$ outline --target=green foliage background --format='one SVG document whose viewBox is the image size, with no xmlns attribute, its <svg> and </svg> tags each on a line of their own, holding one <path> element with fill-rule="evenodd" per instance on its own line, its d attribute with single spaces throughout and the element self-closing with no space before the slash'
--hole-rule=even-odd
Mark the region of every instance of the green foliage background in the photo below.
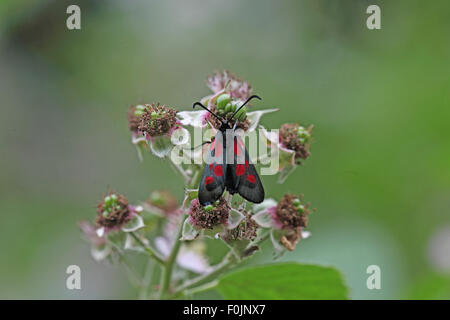
<svg viewBox="0 0 450 320">
<path fill-rule="evenodd" d="M 263 118 L 264 125 L 273 129 L 288 121 L 315 125 L 312 155 L 280 188 L 273 177 L 262 177 L 268 194 L 278 199 L 286 192 L 302 192 L 317 210 L 310 218 L 312 237 L 300 244 L 295 252 L 285 255 L 282 260 L 333 266 L 342 271 L 353 299 L 449 298 L 448 269 L 438 269 L 429 258 L 430 240 L 440 229 L 450 225 L 450 154 L 449 107 L 450 5 L 448 1 L 208 1 L 25 1 L 5 0 L 0 3 L 0 213 L 0 298 L 135 298 L 135 292 L 121 269 L 102 266 L 91 261 L 87 244 L 80 239 L 77 220 L 93 218 L 95 203 L 109 186 L 125 194 L 133 201 L 146 198 L 153 188 L 166 188 L 181 197 L 180 179 L 164 162 L 149 156 L 140 164 L 130 140 L 126 118 L 127 107 L 132 103 L 158 101 L 183 110 L 190 109 L 192 103 L 208 93 L 204 80 L 213 70 L 226 68 L 251 83 L 264 100 L 259 105 L 282 108 L 279 113 Z M 82 291 L 65 290 L 65 268 L 71 264 L 80 265 L 82 272 Z M 82 31 L 70 31 L 65 28 L 66 6 L 77 3 L 82 9 Z M 370 31 L 365 26 L 367 5 L 376 3 L 382 7 L 382 30 Z M 368 290 L 366 268 L 372 264 L 380 265 L 382 272 L 382 290 Z M 257 254 L 248 264 L 272 262 L 268 249 Z M 210 292 L 199 297 L 218 298 L 220 293 Z M 223 248 L 209 247 L 217 255 Z"/>
</svg>

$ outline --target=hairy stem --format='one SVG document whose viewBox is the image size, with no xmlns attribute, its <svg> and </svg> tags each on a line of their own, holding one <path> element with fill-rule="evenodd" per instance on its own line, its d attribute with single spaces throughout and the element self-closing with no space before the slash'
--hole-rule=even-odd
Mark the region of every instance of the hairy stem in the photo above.
<svg viewBox="0 0 450 320">
<path fill-rule="evenodd" d="M 217 279 L 199 286 L 195 287 L 191 289 L 186 289 L 184 292 L 186 296 L 192 296 L 193 294 L 197 294 L 203 292 L 208 291 L 215 288 L 219 283 L 219 281 Z"/>
<path fill-rule="evenodd" d="M 148 299 L 147 298 L 148 293 L 150 284 L 151 284 L 152 276 L 154 270 L 154 266 L 153 259 L 149 258 L 145 267 L 144 275 L 142 281 L 142 286 L 139 293 L 139 299 L 144 300 Z"/>
<path fill-rule="evenodd" d="M 180 239 L 182 235 L 183 225 L 186 218 L 184 214 L 183 214 L 177 235 L 176 234 L 175 242 L 173 246 L 169 256 L 167 260 L 166 265 L 163 271 L 160 295 L 160 299 L 164 299 L 167 295 L 170 286 L 172 275 L 174 265 L 176 261 L 177 256 L 182 243 Z"/>
<path fill-rule="evenodd" d="M 136 232 L 130 232 L 130 234 L 135 240 L 144 250 L 147 254 L 151 256 L 159 263 L 164 266 L 166 263 L 164 260 L 164 259 L 156 250 L 149 246 L 144 243 L 135 233 Z"/>
</svg>

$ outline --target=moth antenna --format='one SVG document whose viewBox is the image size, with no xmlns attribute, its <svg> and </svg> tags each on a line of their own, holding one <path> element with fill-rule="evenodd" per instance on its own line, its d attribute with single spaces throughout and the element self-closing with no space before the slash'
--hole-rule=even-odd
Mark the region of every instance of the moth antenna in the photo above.
<svg viewBox="0 0 450 320">
<path fill-rule="evenodd" d="M 223 120 L 218 116 L 202 104 L 200 102 L 196 102 L 193 104 L 193 108 L 197 107 L 195 106 L 199 106 L 201 107 L 217 118 L 222 124 L 223 122 Z"/>
<path fill-rule="evenodd" d="M 259 99 L 257 100 L 262 100 L 259 96 L 255 95 L 253 95 L 249 97 L 244 103 L 244 104 L 239 107 L 233 114 L 230 119 L 231 121 L 237 113 L 251 100 L 255 98 Z"/>
</svg>

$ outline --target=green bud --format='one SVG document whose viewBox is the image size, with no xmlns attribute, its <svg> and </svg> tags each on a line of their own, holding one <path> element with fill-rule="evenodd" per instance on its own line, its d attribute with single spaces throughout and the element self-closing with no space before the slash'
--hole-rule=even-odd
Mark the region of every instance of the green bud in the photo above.
<svg viewBox="0 0 450 320">
<path fill-rule="evenodd" d="M 233 101 L 232 103 L 231 101 L 232 111 L 233 112 L 235 112 L 237 109 L 239 107 L 237 102 Z"/>
<path fill-rule="evenodd" d="M 304 213 L 305 212 L 305 208 L 304 205 L 299 205 L 297 210 L 298 210 L 299 213 Z"/>
<path fill-rule="evenodd" d="M 245 105 L 243 108 L 236 113 L 235 118 L 236 119 L 240 121 L 241 121 L 245 120 L 246 116 L 246 112 L 247 112 Z"/>
<path fill-rule="evenodd" d="M 109 213 L 108 211 L 103 211 L 102 214 L 103 217 L 107 217 Z"/>
<path fill-rule="evenodd" d="M 153 119 L 159 118 L 158 117 L 158 113 L 154 111 L 151 113 L 152 120 Z"/>
<path fill-rule="evenodd" d="M 104 199 L 104 205 L 106 206 L 110 206 L 112 204 L 112 200 L 110 196 L 106 196 Z"/>
<path fill-rule="evenodd" d="M 208 212 L 212 210 L 214 208 L 213 205 L 208 205 L 203 208 L 203 209 Z"/>
<path fill-rule="evenodd" d="M 297 207 L 301 204 L 301 203 L 300 199 L 296 198 L 294 199 L 293 200 L 293 205 Z"/>
<path fill-rule="evenodd" d="M 230 95 L 226 94 L 221 94 L 217 99 L 217 107 L 220 109 L 224 109 L 225 107 L 230 101 L 231 100 Z"/>
<path fill-rule="evenodd" d="M 300 141 L 303 143 L 308 141 L 310 137 L 310 133 L 302 126 L 300 126 L 299 125 L 297 134 L 298 136 Z"/>
<path fill-rule="evenodd" d="M 146 107 L 142 105 L 137 105 L 136 108 L 136 110 L 143 111 L 144 111 Z"/>
<path fill-rule="evenodd" d="M 116 194 L 112 194 L 110 197 L 114 202 L 118 200 L 118 198 Z"/>
<path fill-rule="evenodd" d="M 225 113 L 229 113 L 233 111 L 232 110 L 233 108 L 231 103 L 228 103 L 225 107 L 224 109 Z"/>
<path fill-rule="evenodd" d="M 138 117 L 142 116 L 144 113 L 144 111 L 142 110 L 135 110 L 134 113 L 135 116 Z"/>
</svg>

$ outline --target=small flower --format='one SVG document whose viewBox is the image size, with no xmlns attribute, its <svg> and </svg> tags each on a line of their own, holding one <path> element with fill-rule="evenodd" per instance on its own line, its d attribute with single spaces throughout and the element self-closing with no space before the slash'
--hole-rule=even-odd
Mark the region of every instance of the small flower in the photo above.
<svg viewBox="0 0 450 320">
<path fill-rule="evenodd" d="M 181 128 L 180 123 L 176 116 L 178 111 L 159 104 L 152 103 L 151 105 L 148 104 L 131 107 L 128 113 L 128 125 L 133 134 L 132 135 L 132 143 L 137 147 L 139 159 L 142 161 L 142 150 L 149 147 L 153 154 L 161 158 L 167 155 L 172 148 L 172 145 L 170 137 L 175 130 Z"/>
<path fill-rule="evenodd" d="M 248 240 L 252 241 L 257 237 L 257 233 L 259 226 L 252 218 L 251 220 L 251 215 L 247 213 L 243 213 L 245 217 L 236 228 L 227 231 L 222 237 L 227 243 L 234 240 Z"/>
<path fill-rule="evenodd" d="M 310 154 L 309 150 L 310 146 L 309 143 L 311 136 L 312 126 L 306 129 L 302 126 L 295 123 L 290 124 L 286 123 L 281 126 L 279 135 L 280 143 L 287 149 L 295 151 L 295 159 L 297 164 L 300 164 L 300 159 L 304 159 L 308 158 Z"/>
<path fill-rule="evenodd" d="M 271 109 L 251 112 L 247 112 L 247 108 L 248 104 L 244 107 L 231 119 L 232 114 L 252 95 L 252 89 L 249 83 L 241 80 L 227 71 L 223 71 L 222 73 L 216 72 L 211 76 L 209 76 L 207 82 L 208 86 L 214 93 L 201 99 L 201 103 L 208 107 L 211 111 L 228 120 L 232 128 L 237 121 L 237 128 L 250 132 L 256 129 L 262 115 L 271 112 L 278 111 L 278 109 Z M 177 114 L 182 125 L 189 125 L 194 127 L 203 128 L 210 123 L 212 127 L 216 129 L 220 128 L 220 121 L 205 110 L 199 110 L 197 111 L 182 111 Z"/>
<path fill-rule="evenodd" d="M 215 73 L 207 78 L 207 84 L 214 94 L 223 90 L 229 94 L 233 98 L 239 99 L 244 101 L 248 99 L 251 95 L 253 91 L 251 85 L 247 82 L 237 78 L 237 77 L 226 70 L 221 73 L 216 71 Z"/>
<path fill-rule="evenodd" d="M 98 236 L 101 237 L 113 231 L 121 230 L 127 232 L 135 231 L 143 226 L 143 222 L 142 217 L 138 214 L 142 211 L 142 207 L 136 207 L 129 204 L 127 199 L 123 195 L 113 192 L 109 192 L 100 202 L 97 206 L 97 216 L 96 223 L 99 228 L 96 231 Z"/>
<path fill-rule="evenodd" d="M 236 123 L 236 127 L 247 132 L 250 126 L 250 122 L 247 116 L 247 108 L 245 105 L 233 118 L 231 118 L 234 113 L 245 101 L 238 99 L 232 100 L 229 94 L 224 93 L 216 99 L 216 104 L 210 107 L 211 111 L 228 121 L 228 122 L 232 128 Z M 219 129 L 222 123 L 218 119 L 212 115 L 208 113 L 208 120 L 214 128 Z"/>
<path fill-rule="evenodd" d="M 255 213 L 251 218 L 263 228 L 271 228 L 270 235 L 277 256 L 281 255 L 286 250 L 293 251 L 299 240 L 309 237 L 310 233 L 303 230 L 307 225 L 307 216 L 309 213 L 309 205 L 302 202 L 303 195 L 297 196 L 291 194 L 287 194 L 277 203 L 272 199 L 267 199 L 262 204 L 254 206 Z"/>
<path fill-rule="evenodd" d="M 162 136 L 170 133 L 177 125 L 176 110 L 168 108 L 163 105 L 153 103 L 153 104 L 144 106 L 145 108 L 140 116 L 140 122 L 138 126 L 138 130 L 143 133 L 149 138 Z"/>
<path fill-rule="evenodd" d="M 296 166 L 301 164 L 301 160 L 308 158 L 310 154 L 310 141 L 311 139 L 313 126 L 306 128 L 297 124 L 283 124 L 278 133 L 274 132 L 268 132 L 264 127 L 260 127 L 262 133 L 270 143 L 271 147 L 275 148 L 274 151 L 279 153 L 279 176 L 278 183 L 284 182 L 287 177 L 295 170 Z"/>
<path fill-rule="evenodd" d="M 307 225 L 309 210 L 308 211 L 309 204 L 304 205 L 301 201 L 303 197 L 301 194 L 299 197 L 291 194 L 286 194 L 278 203 L 276 208 L 274 212 L 273 211 L 274 216 L 273 217 L 278 225 L 283 229 L 295 229 L 299 227 L 307 227 Z"/>
<path fill-rule="evenodd" d="M 203 207 L 197 199 L 192 200 L 189 212 L 189 220 L 193 226 L 202 229 L 207 229 L 211 230 L 218 226 L 222 225 L 226 225 L 228 221 L 230 209 L 229 205 L 224 198 L 221 198 L 213 204 L 208 205 Z"/>
</svg>

